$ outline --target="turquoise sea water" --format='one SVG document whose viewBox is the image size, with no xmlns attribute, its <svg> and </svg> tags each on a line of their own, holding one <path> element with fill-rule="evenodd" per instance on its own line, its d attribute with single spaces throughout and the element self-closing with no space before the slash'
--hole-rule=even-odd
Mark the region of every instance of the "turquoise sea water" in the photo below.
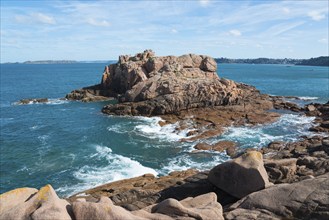
<svg viewBox="0 0 329 220">
<path fill-rule="evenodd" d="M 158 175 L 163 175 L 174 170 L 181 170 L 189 168 L 208 169 L 219 163 L 228 159 L 226 154 L 213 152 L 191 153 L 196 142 L 188 143 L 180 143 L 179 139 L 185 137 L 188 129 L 179 133 L 175 129 L 175 125 L 168 125 L 161 128 L 158 124 L 160 118 L 132 117 L 120 117 L 103 115 L 100 110 L 107 102 L 90 103 L 72 102 L 64 101 L 59 99 L 72 90 L 86 86 L 99 83 L 104 64 L 23 65 L 1 64 L 1 95 L 0 99 L 1 119 L 0 194 L 14 188 L 26 186 L 38 188 L 48 183 L 52 184 L 56 191 L 63 196 L 115 180 L 151 173 Z M 272 65 L 222 64 L 218 67 L 219 76 L 256 86 L 261 92 L 275 95 L 294 96 L 301 96 L 300 105 L 309 102 L 327 102 L 329 98 L 329 69 L 325 67 L 319 67 Z M 296 140 L 302 135 L 311 135 L 308 129 L 311 125 L 312 119 L 294 114 L 284 114 L 277 122 L 265 126 L 228 128 L 222 136 L 205 140 L 210 143 L 220 140 L 233 140 L 238 142 L 240 147 L 261 147 L 274 140 Z M 16 105 L 17 101 L 24 98 L 40 98 L 42 97 L 51 98 L 47 104 Z"/>
</svg>

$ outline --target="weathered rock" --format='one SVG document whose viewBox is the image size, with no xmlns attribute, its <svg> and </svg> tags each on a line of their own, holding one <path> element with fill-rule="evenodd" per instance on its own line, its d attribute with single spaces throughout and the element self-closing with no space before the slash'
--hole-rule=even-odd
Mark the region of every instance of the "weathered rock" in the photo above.
<svg viewBox="0 0 329 220">
<path fill-rule="evenodd" d="M 221 205 L 217 201 L 217 197 L 215 193 L 209 193 L 207 194 L 201 195 L 194 198 L 187 198 L 181 201 L 180 202 L 174 199 L 167 199 L 154 206 L 144 208 L 147 210 L 151 210 L 152 213 L 159 213 L 167 215 L 172 217 L 175 219 L 181 219 L 182 216 L 188 219 L 216 219 L 221 220 L 219 219 L 224 219 L 222 215 L 222 209 Z"/>
<path fill-rule="evenodd" d="M 264 166 L 268 174 L 269 178 L 269 180 L 273 183 L 289 183 L 294 181 L 295 180 L 295 176 L 297 169 L 297 159 L 295 158 L 288 158 L 290 159 L 272 160 L 264 160 Z"/>
<path fill-rule="evenodd" d="M 242 198 L 247 195 L 251 193 L 265 188 L 271 185 L 268 179 L 268 176 L 264 167 L 263 162 L 262 154 L 258 152 L 254 151 L 250 151 L 239 157 L 233 160 L 225 162 L 213 168 L 210 172 L 208 177 L 209 181 L 217 187 L 238 198 Z"/>
<path fill-rule="evenodd" d="M 243 219 L 238 216 L 243 216 L 251 210 L 259 212 L 273 213 L 274 217 L 278 216 L 279 218 L 292 219 L 329 219 L 329 172 L 327 174 L 311 179 L 301 181 L 296 183 L 275 185 L 266 189 L 251 194 L 231 206 L 228 210 L 229 212 L 225 214 L 226 219 Z"/>
<path fill-rule="evenodd" d="M 220 141 L 212 145 L 205 143 L 200 142 L 193 147 L 198 150 L 211 150 L 221 152 L 226 151 L 226 153 L 230 156 L 231 156 L 235 155 L 236 151 L 236 143 L 235 143 L 231 141 Z"/>
<path fill-rule="evenodd" d="M 19 188 L 7 192 L 0 195 L 0 216 L 13 208 L 18 205 L 25 202 L 25 201 L 36 193 L 38 192 L 38 190 L 33 188 Z"/>
<path fill-rule="evenodd" d="M 69 100 L 78 100 L 84 102 L 85 102 L 106 101 L 114 99 L 113 97 L 115 97 L 118 95 L 109 90 L 105 90 L 100 83 L 99 85 L 95 85 L 93 86 L 87 87 L 77 90 L 72 91 L 71 93 L 67 94 L 65 98 Z"/>
<path fill-rule="evenodd" d="M 274 214 L 264 209 L 252 210 L 254 209 L 247 209 L 237 208 L 227 213 L 225 213 L 225 219 L 230 220 L 255 220 L 259 219 L 274 220 L 278 220 L 282 219 L 280 218 Z"/>
<path fill-rule="evenodd" d="M 216 72 L 217 68 L 217 64 L 213 58 L 206 56 L 202 56 L 191 54 L 178 57 L 171 56 L 161 57 L 155 57 L 153 52 L 147 51 L 132 57 L 122 59 L 116 64 L 109 65 L 107 76 L 103 78 L 103 86 L 116 93 L 124 95 L 123 103 L 114 105 L 109 105 L 103 108 L 103 112 L 109 114 L 144 115 L 155 115 L 174 114 L 187 109 L 202 107 L 232 104 L 236 104 L 241 97 L 241 91 L 233 81 L 223 79 L 219 79 Z"/>
<path fill-rule="evenodd" d="M 212 145 L 205 143 L 199 143 L 194 146 L 194 148 L 198 150 L 212 150 Z"/>
<path fill-rule="evenodd" d="M 73 202 L 72 207 L 74 214 L 76 220 L 80 220 L 101 219 L 109 219 L 118 220 L 122 219 L 129 220 L 145 220 L 145 218 L 142 218 L 134 215 L 128 211 L 121 207 L 113 205 L 112 201 L 109 198 L 105 197 L 101 197 L 100 201 L 98 203 L 88 202 Z"/>
<path fill-rule="evenodd" d="M 193 198 L 187 198 L 181 201 L 180 202 L 174 199 L 166 199 L 158 204 L 147 207 L 141 210 L 130 212 L 121 207 L 113 205 L 112 201 L 106 197 L 101 197 L 98 203 L 88 202 L 74 202 L 72 206 L 75 217 L 77 220 L 102 219 L 115 219 L 119 220 L 123 219 L 128 220 L 146 220 L 157 219 L 162 220 L 185 219 L 193 220 L 194 219 L 223 219 L 221 205 L 217 201 L 216 193 L 209 193 Z"/>
<path fill-rule="evenodd" d="M 24 201 L 21 199 L 24 197 L 30 192 L 36 192 L 32 189 L 27 190 L 23 190 L 25 193 L 21 193 L 19 189 L 12 192 L 9 192 L 9 196 L 5 194 L 3 195 L 4 201 L 4 207 L 7 207 L 0 214 L 0 219 L 4 219 L 8 220 L 13 219 L 13 220 L 20 219 L 33 219 L 37 220 L 46 219 L 72 219 L 68 212 L 69 203 L 65 200 L 59 199 L 57 195 L 53 189 L 50 185 L 46 185 L 40 189 L 37 193 L 32 194 Z M 6 203 L 12 201 L 12 194 L 18 192 L 19 198 L 20 200 L 9 205 Z M 10 207 L 10 209 L 7 208 Z"/>
</svg>

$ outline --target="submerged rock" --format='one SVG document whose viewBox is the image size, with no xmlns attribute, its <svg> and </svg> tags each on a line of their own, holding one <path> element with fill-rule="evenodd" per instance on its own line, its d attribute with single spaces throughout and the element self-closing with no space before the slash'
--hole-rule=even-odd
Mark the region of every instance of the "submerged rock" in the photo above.
<svg viewBox="0 0 329 220">
<path fill-rule="evenodd" d="M 18 105 L 30 104 L 43 103 L 47 103 L 49 100 L 46 98 L 35 98 L 33 99 L 23 99 L 17 102 Z"/>
</svg>

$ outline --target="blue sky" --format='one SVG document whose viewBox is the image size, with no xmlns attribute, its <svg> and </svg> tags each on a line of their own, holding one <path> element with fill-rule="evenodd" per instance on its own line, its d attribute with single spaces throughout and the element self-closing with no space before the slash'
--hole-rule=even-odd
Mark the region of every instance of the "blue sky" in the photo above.
<svg viewBox="0 0 329 220">
<path fill-rule="evenodd" d="M 133 54 L 148 49 L 153 49 L 157 55 L 180 55 L 188 53 L 204 54 L 216 57 L 243 58 L 270 57 L 275 58 L 308 58 L 324 55 L 328 56 L 328 12 L 329 4 L 328 0 L 313 1 L 239 1 L 235 0 L 227 1 L 204 0 L 174 1 L 65 1 L 58 0 L 40 1 L 31 1 L 1 0 L 1 62 L 10 62 L 32 60 L 62 59 L 79 60 L 108 60 L 117 59 L 118 55 L 125 54 Z"/>
</svg>

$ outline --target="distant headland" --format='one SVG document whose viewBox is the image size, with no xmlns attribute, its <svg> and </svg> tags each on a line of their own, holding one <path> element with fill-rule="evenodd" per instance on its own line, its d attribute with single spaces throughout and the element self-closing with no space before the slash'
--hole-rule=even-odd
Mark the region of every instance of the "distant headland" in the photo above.
<svg viewBox="0 0 329 220">
<path fill-rule="evenodd" d="M 288 58 L 280 59 L 266 58 L 246 59 L 239 59 L 221 58 L 217 58 L 215 59 L 217 63 L 228 63 L 249 64 L 271 64 L 292 65 L 296 65 L 317 66 L 329 66 L 329 56 L 321 56 L 319 57 L 307 59 L 294 59 Z"/>
</svg>

